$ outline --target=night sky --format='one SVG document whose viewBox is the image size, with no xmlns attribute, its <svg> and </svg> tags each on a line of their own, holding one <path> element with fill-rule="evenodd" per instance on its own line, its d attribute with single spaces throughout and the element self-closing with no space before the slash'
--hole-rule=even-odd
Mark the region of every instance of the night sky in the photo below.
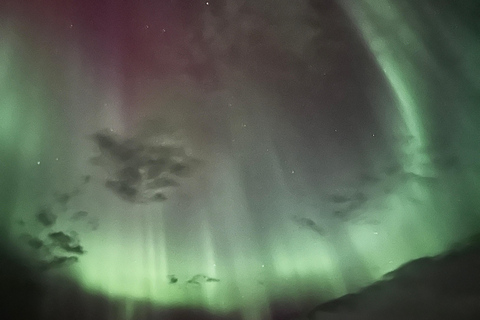
<svg viewBox="0 0 480 320">
<path fill-rule="evenodd" d="M 282 300 L 298 306 L 334 298 L 368 285 L 411 259 L 441 253 L 462 239 L 480 231 L 480 39 L 480 5 L 475 1 L 392 1 L 177 0 L 101 1 L 7 0 L 0 3 L 0 229 L 2 245 L 14 251 L 41 280 L 49 283 L 43 302 L 51 306 L 60 297 L 54 285 L 56 277 L 69 279 L 85 292 L 122 301 L 124 319 L 139 318 L 135 306 L 147 303 L 157 307 L 203 308 L 216 314 L 239 310 L 244 320 L 268 317 L 271 303 Z"/>
</svg>

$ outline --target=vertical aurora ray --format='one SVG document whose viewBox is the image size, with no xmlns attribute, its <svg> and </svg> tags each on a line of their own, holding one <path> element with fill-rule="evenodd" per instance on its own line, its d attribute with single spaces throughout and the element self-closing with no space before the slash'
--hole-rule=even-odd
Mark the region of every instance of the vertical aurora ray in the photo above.
<svg viewBox="0 0 480 320">
<path fill-rule="evenodd" d="M 397 146 L 398 158 L 403 171 L 422 176 L 436 176 L 428 153 L 420 152 L 426 150 L 429 143 L 429 138 L 424 124 L 429 117 L 426 111 L 428 80 L 420 73 L 417 61 L 412 61 L 411 51 L 414 50 L 420 61 L 425 62 L 431 60 L 426 49 L 397 5 L 390 2 L 374 3 L 370 1 L 352 3 L 348 9 L 351 13 L 377 62 L 379 67 L 383 72 L 397 99 L 396 105 L 399 116 L 396 124 L 393 129 L 399 137 L 408 137 L 408 142 L 401 138 Z M 394 224 L 405 224 L 406 229 L 410 230 L 413 234 L 407 235 L 402 231 L 391 239 L 403 239 L 405 246 L 409 249 L 404 249 L 404 259 L 424 255 L 442 250 L 444 245 L 439 241 L 440 233 L 433 225 L 435 212 L 432 207 L 431 196 L 431 186 L 410 182 L 397 189 L 398 194 L 393 194 L 388 200 L 390 205 L 400 212 L 392 214 Z M 427 203 L 427 208 L 420 209 L 414 205 L 405 202 L 404 189 L 409 193 L 414 194 Z M 398 220 L 401 212 L 416 212 L 407 217 L 405 221 Z M 406 238 L 415 239 L 412 243 Z"/>
<path fill-rule="evenodd" d="M 51 57 L 45 56 L 38 57 L 39 51 L 34 41 L 24 41 L 25 33 L 14 20 L 6 19 L 2 23 L 2 36 L 0 46 L 2 54 L 1 69 L 0 131 L 2 163 L 2 194 L 2 204 L 10 203 L 11 207 L 2 208 L 2 212 L 19 213 L 25 210 L 31 210 L 34 203 L 40 201 L 49 188 L 48 181 L 52 168 L 48 141 L 56 140 L 53 132 L 62 133 L 64 129 L 55 117 L 48 117 L 48 114 L 54 114 L 61 103 L 62 95 L 57 92 L 50 92 L 41 90 L 41 83 L 44 77 L 57 77 L 59 69 L 55 65 Z M 15 224 L 10 215 L 4 214 L 2 226 Z M 29 193 L 34 185 L 41 185 L 45 190 L 39 192 Z M 45 69 L 49 70 L 48 74 L 41 73 Z"/>
<path fill-rule="evenodd" d="M 1 63 L 0 64 L 0 84 L 1 91 L 0 126 L 0 153 L 2 156 L 0 159 L 0 164 L 2 167 L 2 176 L 0 184 L 0 191 L 2 196 L 0 200 L 2 212 L 11 212 L 14 206 L 13 201 L 16 189 L 16 181 L 17 177 L 15 173 L 16 169 L 15 164 L 18 158 L 15 156 L 17 151 L 15 144 L 16 137 L 20 132 L 14 129 L 18 123 L 18 114 L 15 113 L 15 103 L 16 97 L 7 90 L 8 86 L 9 76 L 12 72 L 12 68 L 13 50 L 11 42 L 14 41 L 12 34 L 6 31 L 4 25 L 1 32 L 3 41 L 0 46 Z M 0 222 L 2 235 L 6 235 L 9 229 L 7 226 L 10 222 L 6 216 L 2 214 L 2 219 Z"/>
<path fill-rule="evenodd" d="M 438 127 L 439 110 L 450 108 L 464 111 L 467 106 L 461 106 L 455 99 L 465 102 L 459 92 L 452 93 L 451 88 L 458 86 L 452 83 L 452 76 L 447 74 L 455 71 L 438 58 L 438 53 L 432 51 L 433 43 L 442 43 L 442 49 L 465 63 L 468 56 L 456 49 L 453 38 L 446 40 L 441 32 L 433 34 L 426 31 L 433 24 L 441 31 L 451 30 L 438 18 L 443 14 L 433 14 L 435 7 L 417 4 L 413 5 L 406 2 L 401 4 L 391 1 L 378 2 L 366 0 L 355 2 L 344 2 L 344 8 L 349 13 L 389 84 L 396 99 L 394 104 L 398 111 L 396 120 L 386 119 L 386 123 L 393 124 L 393 129 L 396 140 L 397 158 L 404 171 L 423 178 L 407 182 L 401 186 L 397 187 L 395 192 L 387 196 L 387 200 L 397 213 L 393 213 L 381 229 L 380 234 L 386 231 L 390 232 L 385 250 L 380 255 L 385 256 L 394 249 L 398 254 L 388 262 L 398 264 L 398 258 L 409 259 L 424 255 L 434 254 L 448 247 L 458 236 L 458 230 L 465 230 L 464 219 L 470 220 L 469 214 L 450 205 L 449 194 L 446 184 L 464 184 L 456 178 L 445 177 L 441 169 L 433 160 L 434 151 L 432 147 L 438 139 L 435 135 Z M 464 131 L 459 127 L 463 122 L 462 118 L 452 132 L 459 141 L 466 139 L 454 134 Z M 470 52 L 478 51 L 478 42 L 469 37 Z M 441 102 L 440 96 L 445 96 L 445 91 L 450 93 L 449 106 Z M 423 204 L 419 207 L 410 201 L 412 195 L 422 200 Z M 478 173 L 467 168 L 467 171 L 478 180 Z M 395 243 L 393 239 L 403 239 L 403 244 Z M 410 213 L 402 218 L 401 212 Z M 471 192 L 478 192 L 478 188 L 474 187 Z M 468 63 L 475 67 L 475 60 Z M 472 105 L 472 101 L 467 101 L 466 105 Z M 404 225 L 404 230 L 400 229 L 399 225 Z M 369 247 L 366 243 L 363 248 Z"/>
<path fill-rule="evenodd" d="M 427 81 L 421 73 L 416 62 L 411 60 L 411 52 L 412 50 L 420 61 L 425 62 L 432 59 L 428 54 L 428 50 L 422 45 L 422 40 L 417 37 L 396 4 L 384 2 L 378 5 L 370 1 L 364 1 L 346 6 L 352 15 L 380 68 L 383 72 L 397 98 L 400 117 L 396 130 L 400 136 L 413 138 L 409 144 L 400 145 L 401 152 L 411 160 L 402 164 L 406 171 L 422 175 L 426 172 L 420 168 L 422 163 L 426 161 L 426 166 L 431 165 L 428 158 L 420 158 L 417 151 L 428 146 L 428 137 L 424 126 L 425 120 L 429 116 L 421 108 L 426 102 L 426 91 Z"/>
</svg>

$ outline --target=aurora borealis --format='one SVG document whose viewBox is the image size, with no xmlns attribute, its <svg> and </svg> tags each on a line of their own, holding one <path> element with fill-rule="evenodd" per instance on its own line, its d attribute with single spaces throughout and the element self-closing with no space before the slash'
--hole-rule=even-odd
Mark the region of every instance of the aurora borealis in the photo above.
<svg viewBox="0 0 480 320">
<path fill-rule="evenodd" d="M 278 0 L 146 1 L 9 1 L 0 4 L 0 230 L 3 244 L 14 249 L 49 286 L 42 303 L 48 307 L 61 302 L 61 293 L 53 289 L 56 276 L 69 278 L 86 291 L 119 301 L 123 309 L 118 314 L 125 319 L 151 319 L 139 310 L 146 302 L 154 308 L 203 308 L 214 313 L 240 312 L 242 319 L 269 319 L 274 302 L 302 308 L 358 290 L 412 259 L 442 252 L 480 229 L 480 80 L 479 5 L 472 1 L 372 1 L 282 1 Z M 128 157 L 115 155 L 125 141 L 133 152 Z M 94 139 L 101 134 L 115 136 L 115 141 Z M 154 181 L 163 198 L 146 186 Z"/>
</svg>

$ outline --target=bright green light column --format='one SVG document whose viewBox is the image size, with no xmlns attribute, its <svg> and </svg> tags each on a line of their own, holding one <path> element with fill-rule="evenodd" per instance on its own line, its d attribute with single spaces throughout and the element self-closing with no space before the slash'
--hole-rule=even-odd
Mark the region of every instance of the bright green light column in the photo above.
<svg viewBox="0 0 480 320">
<path fill-rule="evenodd" d="M 41 128 L 39 124 L 42 118 L 40 110 L 35 107 L 36 99 L 31 99 L 36 93 L 30 79 L 33 75 L 28 73 L 31 70 L 23 59 L 27 55 L 28 49 L 20 44 L 20 38 L 6 20 L 0 30 L 0 152 L 1 218 L 2 236 L 7 235 L 11 231 L 8 227 L 12 216 L 16 210 L 18 195 L 20 191 L 22 178 L 28 169 L 24 167 L 29 162 L 31 169 L 36 163 L 41 149 Z"/>
<path fill-rule="evenodd" d="M 358 2 L 350 3 L 349 9 L 379 66 L 383 71 L 398 101 L 397 106 L 401 118 L 395 129 L 399 136 L 410 138 L 408 143 L 403 143 L 399 146 L 401 150 L 401 155 L 406 157 L 409 161 L 404 161 L 402 165 L 405 171 L 422 175 L 433 174 L 426 169 L 430 163 L 428 155 L 417 151 L 423 150 L 429 143 L 424 124 L 427 117 L 425 105 L 428 101 L 427 97 L 429 93 L 426 80 L 419 69 L 418 61 L 430 61 L 429 53 L 405 17 L 393 1 L 377 1 L 367 0 Z"/>
<path fill-rule="evenodd" d="M 8 92 L 9 75 L 11 74 L 11 66 L 10 61 L 12 58 L 12 48 L 9 44 L 10 40 L 6 32 L 1 32 L 2 41 L 0 43 L 0 196 L 0 210 L 1 214 L 0 227 L 0 231 L 3 236 L 8 233 L 8 218 L 6 213 L 11 212 L 13 204 L 12 198 L 14 197 L 15 189 L 15 180 L 14 165 L 16 158 L 14 154 L 14 150 L 15 146 L 14 139 L 15 134 L 14 130 L 15 124 L 15 118 L 14 105 L 15 97 Z M 0 240 L 5 242 L 5 239 Z"/>
<path fill-rule="evenodd" d="M 2 241 L 9 246 L 19 247 L 19 235 L 23 233 L 40 236 L 47 232 L 35 219 L 34 215 L 41 206 L 49 204 L 54 193 L 63 191 L 55 182 L 60 181 L 67 183 L 71 180 L 71 168 L 68 161 L 72 157 L 70 152 L 73 148 L 68 138 L 72 130 L 65 119 L 66 109 L 65 97 L 67 93 L 62 64 L 52 50 L 46 50 L 32 29 L 21 27 L 14 19 L 4 18 L 0 24 L 0 196 L 0 221 Z"/>
<path fill-rule="evenodd" d="M 405 180 L 397 183 L 394 191 L 384 199 L 388 207 L 388 216 L 382 223 L 382 230 L 377 243 L 365 240 L 356 242 L 360 251 L 370 251 L 370 266 L 380 274 L 389 270 L 413 258 L 437 253 L 445 248 L 453 231 L 447 231 L 446 221 L 442 215 L 447 214 L 438 210 L 433 198 L 435 186 L 430 182 L 437 178 L 438 173 L 433 165 L 428 149 L 430 145 L 429 126 L 432 117 L 428 111 L 433 102 L 429 97 L 433 95 L 431 75 L 425 69 L 436 69 L 435 62 L 422 37 L 418 35 L 418 24 L 415 15 L 409 15 L 405 3 L 402 7 L 394 1 L 363 0 L 365 1 L 346 1 L 344 7 L 358 28 L 361 35 L 368 46 L 391 89 L 396 106 L 381 104 L 380 108 L 391 109 L 385 122 L 394 124 L 389 130 L 393 130 L 392 136 L 398 138 L 393 143 L 397 158 L 402 170 L 405 174 Z M 419 199 L 422 204 L 418 205 L 408 200 L 413 198 Z"/>
</svg>

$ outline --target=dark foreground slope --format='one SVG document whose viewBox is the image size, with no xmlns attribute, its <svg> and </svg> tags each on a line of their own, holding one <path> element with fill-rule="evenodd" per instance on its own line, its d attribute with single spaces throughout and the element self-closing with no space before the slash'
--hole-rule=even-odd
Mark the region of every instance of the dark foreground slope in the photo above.
<svg viewBox="0 0 480 320">
<path fill-rule="evenodd" d="M 356 294 L 350 294 L 320 305 L 306 315 L 305 319 L 345 320 L 364 319 L 374 320 L 379 319 L 395 320 L 434 319 L 438 320 L 445 319 L 480 319 L 480 240 L 480 236 L 469 239 L 466 244 L 440 256 L 422 258 L 409 262 L 385 276 L 384 280 L 375 283 Z"/>
<path fill-rule="evenodd" d="M 300 319 L 351 320 L 374 320 L 379 319 L 396 320 L 435 319 L 476 320 L 480 319 L 480 240 L 480 236 L 464 245 L 443 255 L 418 259 L 410 262 L 385 276 L 384 280 L 377 282 L 355 294 L 350 294 L 321 304 L 301 317 L 291 317 L 302 312 L 297 309 L 291 309 L 283 305 L 279 307 L 272 303 L 271 315 L 274 315 L 272 320 Z M 26 266 L 24 261 L 3 246 L 0 251 L 0 319 L 79 319 L 121 319 L 125 317 L 121 301 L 112 301 L 105 297 L 85 292 L 73 282 L 57 279 L 54 284 Z M 152 306 L 141 306 L 133 318 L 146 319 L 210 320 L 211 319 L 226 320 L 243 319 L 239 313 L 221 316 L 215 316 L 203 310 L 179 309 L 161 310 Z"/>
</svg>

